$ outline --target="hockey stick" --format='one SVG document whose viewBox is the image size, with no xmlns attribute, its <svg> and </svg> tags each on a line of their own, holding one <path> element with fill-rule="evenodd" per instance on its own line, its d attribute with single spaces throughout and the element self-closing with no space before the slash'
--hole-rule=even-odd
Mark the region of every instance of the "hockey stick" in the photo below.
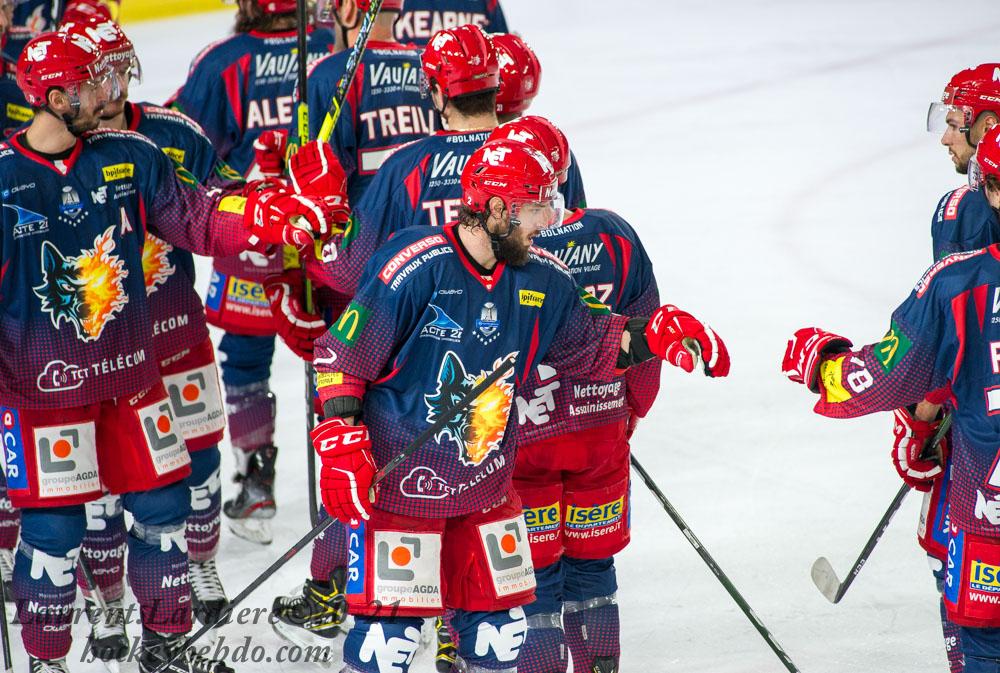
<svg viewBox="0 0 1000 673">
<path fill-rule="evenodd" d="M 10 645 L 10 637 L 7 620 L 6 609 L 6 598 L 4 589 L 0 586 L 0 640 L 2 640 L 2 650 L 5 673 L 13 673 L 13 664 Z"/>
<path fill-rule="evenodd" d="M 841 600 L 869 558 L 911 488 L 908 484 L 904 483 L 896 494 L 860 553 L 851 570 L 843 582 L 840 581 L 832 565 L 826 557 L 818 557 L 811 568 L 812 580 L 821 593 L 832 603 L 836 604 Z M 952 422 L 952 417 L 949 413 L 941 422 L 934 436 L 922 455 L 922 459 L 932 456 L 937 452 L 939 443 L 947 432 Z"/>
<path fill-rule="evenodd" d="M 211 630 L 219 627 L 227 621 L 233 612 L 243 601 L 327 528 L 338 520 L 332 517 L 327 517 L 316 525 L 274 562 L 235 597 L 229 603 L 214 624 L 205 624 L 185 640 L 182 646 L 173 653 L 170 658 L 156 669 L 154 673 L 162 673 L 194 643 Z M 376 486 L 394 469 L 428 441 L 450 422 L 455 416 L 462 413 L 477 400 L 482 393 L 514 369 L 516 358 L 507 358 L 501 365 L 460 398 L 453 406 L 443 413 L 411 442 L 384 467 L 377 472 L 373 480 L 372 487 Z"/>
<path fill-rule="evenodd" d="M 630 461 L 632 466 L 688 541 L 724 587 L 785 667 L 791 673 L 799 673 L 799 669 L 794 664 L 788 655 L 757 616 L 730 580 L 656 484 L 634 455 L 630 455 Z"/>
</svg>

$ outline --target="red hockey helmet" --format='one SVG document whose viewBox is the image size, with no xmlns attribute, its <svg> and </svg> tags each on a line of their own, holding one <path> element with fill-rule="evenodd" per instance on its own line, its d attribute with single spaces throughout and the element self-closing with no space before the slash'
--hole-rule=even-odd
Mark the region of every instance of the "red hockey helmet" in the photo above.
<svg viewBox="0 0 1000 673">
<path fill-rule="evenodd" d="M 134 45 L 118 24 L 112 21 L 91 18 L 80 22 L 64 22 L 59 30 L 72 34 L 80 34 L 97 44 L 103 55 L 107 57 L 114 69 L 126 77 L 133 78 L 140 84 L 142 80 L 141 66 L 135 52 Z"/>
<path fill-rule="evenodd" d="M 944 131 L 947 125 L 946 116 L 950 111 L 959 111 L 963 113 L 963 125 L 959 130 L 966 133 L 981 112 L 994 111 L 1000 116 L 1000 63 L 986 63 L 960 72 L 953 76 L 945 88 L 940 102 L 932 103 L 928 111 L 927 122 L 928 131 L 939 133 Z"/>
<path fill-rule="evenodd" d="M 257 0 L 257 4 L 265 14 L 282 14 L 295 12 L 297 8 L 297 4 L 296 0 Z"/>
<path fill-rule="evenodd" d="M 435 86 L 449 99 L 499 88 L 499 67 L 496 50 L 489 36 L 478 25 L 468 24 L 456 28 L 438 31 L 427 44 L 422 55 L 422 69 L 427 82 Z"/>
<path fill-rule="evenodd" d="M 505 139 L 523 143 L 540 152 L 549 159 L 555 171 L 560 185 L 565 183 L 572 160 L 568 140 L 561 130 L 546 118 L 538 116 L 526 116 L 511 121 L 494 129 L 487 141 Z"/>
<path fill-rule="evenodd" d="M 491 36 L 497 52 L 500 71 L 500 78 L 497 96 L 497 114 L 519 114 L 527 109 L 538 92 L 541 78 L 541 65 L 533 50 L 520 36 L 512 33 L 496 33 Z"/>
<path fill-rule="evenodd" d="M 111 65 L 95 43 L 83 35 L 54 32 L 41 33 L 27 44 L 19 57 L 16 76 L 18 85 L 30 105 L 37 107 L 46 105 L 48 92 L 53 88 L 62 88 L 69 93 L 75 104 L 79 104 L 78 94 L 80 85 L 89 84 L 104 89 L 110 100 L 120 95 Z"/>
<path fill-rule="evenodd" d="M 484 212 L 491 197 L 498 197 L 503 201 L 510 214 L 511 224 L 518 225 L 529 219 L 543 228 L 557 225 L 562 222 L 563 202 L 553 166 L 543 154 L 524 143 L 505 139 L 485 143 L 471 155 L 462 172 L 463 203 L 474 212 Z"/>
<path fill-rule="evenodd" d="M 1000 124 L 988 130 L 978 145 L 972 161 L 970 160 L 968 176 L 970 188 L 978 190 L 989 175 L 1000 179 Z"/>
<path fill-rule="evenodd" d="M 106 3 L 99 0 L 75 0 L 67 4 L 61 20 L 63 25 L 70 23 L 74 23 L 83 22 L 89 19 L 108 20 L 113 20 L 113 12 L 111 7 Z"/>
</svg>

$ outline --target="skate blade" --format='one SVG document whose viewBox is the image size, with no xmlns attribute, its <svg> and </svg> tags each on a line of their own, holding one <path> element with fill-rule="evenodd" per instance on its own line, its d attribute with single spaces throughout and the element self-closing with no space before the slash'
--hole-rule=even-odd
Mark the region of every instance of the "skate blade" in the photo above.
<svg viewBox="0 0 1000 673">
<path fill-rule="evenodd" d="M 273 537 L 271 522 L 265 519 L 245 518 L 247 519 L 226 519 L 228 527 L 233 534 L 241 538 L 254 543 L 262 545 L 267 545 L 272 543 Z"/>
<path fill-rule="evenodd" d="M 305 650 L 313 653 L 317 658 L 310 663 L 317 663 L 325 667 L 333 666 L 337 653 L 333 647 L 337 637 L 327 638 L 313 634 L 299 627 L 289 625 L 277 619 L 272 625 L 272 629 L 283 639 Z"/>
</svg>

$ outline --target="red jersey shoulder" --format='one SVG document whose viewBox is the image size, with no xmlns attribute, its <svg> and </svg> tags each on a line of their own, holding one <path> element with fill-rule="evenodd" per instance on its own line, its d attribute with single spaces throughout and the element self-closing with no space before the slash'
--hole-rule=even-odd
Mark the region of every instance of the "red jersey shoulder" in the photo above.
<svg viewBox="0 0 1000 673">
<path fill-rule="evenodd" d="M 977 250 L 952 254 L 945 257 L 937 262 L 928 269 L 917 283 L 914 289 L 918 298 L 923 296 L 929 290 L 934 279 L 944 270 L 958 263 L 987 253 L 992 248 L 982 248 Z M 995 249 L 998 246 L 990 246 Z"/>
</svg>

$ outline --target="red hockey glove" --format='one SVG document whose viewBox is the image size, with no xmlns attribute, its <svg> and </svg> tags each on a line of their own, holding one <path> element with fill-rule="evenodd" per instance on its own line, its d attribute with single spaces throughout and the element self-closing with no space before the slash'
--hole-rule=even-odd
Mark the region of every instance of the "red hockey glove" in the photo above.
<svg viewBox="0 0 1000 673">
<path fill-rule="evenodd" d="M 308 197 L 290 192 L 284 189 L 249 190 L 244 215 L 244 224 L 251 232 L 251 244 L 256 245 L 260 240 L 269 245 L 293 245 L 299 247 L 312 245 L 314 237 L 325 238 L 330 232 L 335 215 L 340 209 L 340 204 L 328 204 L 324 198 Z"/>
<path fill-rule="evenodd" d="M 693 372 L 698 354 L 702 359 L 706 376 L 714 377 L 726 377 L 730 369 L 730 360 L 727 348 L 721 338 L 717 336 L 711 328 L 690 314 L 671 305 L 666 305 L 659 308 L 650 318 L 645 330 L 646 337 L 651 351 L 660 358 L 688 372 Z M 697 349 L 695 355 L 688 349 Z"/>
<path fill-rule="evenodd" d="M 308 362 L 313 360 L 313 341 L 321 336 L 327 331 L 327 327 L 321 316 L 306 310 L 305 285 L 303 276 L 300 272 L 292 271 L 266 277 L 264 286 L 277 333 L 289 348 L 298 356 Z"/>
<path fill-rule="evenodd" d="M 286 131 L 266 130 L 253 142 L 254 156 L 254 162 L 263 177 L 275 177 L 284 174 L 286 148 L 287 144 L 287 135 Z"/>
<path fill-rule="evenodd" d="M 931 452 L 931 457 L 924 457 L 923 453 L 934 436 L 940 424 L 941 420 L 923 421 L 915 418 L 911 410 L 907 408 L 894 410 L 893 444 L 892 457 L 894 466 L 903 481 L 918 491 L 927 492 L 931 490 L 934 480 L 943 473 L 942 463 L 947 450 L 946 438 L 942 437 L 938 445 L 938 451 Z"/>
<path fill-rule="evenodd" d="M 346 524 L 359 519 L 368 520 L 373 504 L 368 495 L 377 469 L 370 451 L 371 443 L 367 427 L 363 425 L 349 425 L 343 419 L 335 417 L 323 421 L 310 433 L 313 445 L 321 461 L 320 484 L 322 500 L 329 515 Z"/>
<path fill-rule="evenodd" d="M 342 196 L 346 206 L 346 174 L 334 152 L 328 143 L 315 140 L 305 144 L 289 159 L 288 168 L 290 181 L 297 192 L 305 195 Z"/>
<path fill-rule="evenodd" d="M 788 342 L 782 364 L 782 371 L 793 382 L 805 384 L 813 392 L 819 393 L 819 367 L 824 355 L 834 352 L 840 352 L 851 348 L 852 342 L 844 337 L 814 327 L 798 329 Z"/>
</svg>

